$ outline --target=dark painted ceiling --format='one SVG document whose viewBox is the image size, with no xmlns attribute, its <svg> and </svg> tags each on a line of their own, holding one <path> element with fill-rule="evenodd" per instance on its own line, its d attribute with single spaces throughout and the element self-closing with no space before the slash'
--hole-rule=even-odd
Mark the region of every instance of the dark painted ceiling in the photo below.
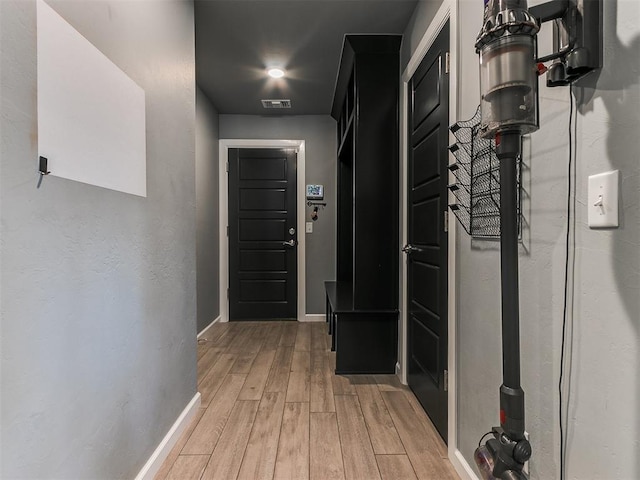
<svg viewBox="0 0 640 480">
<path fill-rule="evenodd" d="M 196 71 L 198 84 L 211 100 L 221 114 L 286 115 L 330 114 L 335 83 L 344 35 L 365 33 L 388 34 L 403 34 L 418 0 L 195 0 L 196 42 Z M 292 109 L 267 110 L 262 107 L 261 99 L 291 99 Z M 266 69 L 274 66 L 284 68 L 287 73 L 284 79 L 272 79 L 266 75 Z"/>
</svg>

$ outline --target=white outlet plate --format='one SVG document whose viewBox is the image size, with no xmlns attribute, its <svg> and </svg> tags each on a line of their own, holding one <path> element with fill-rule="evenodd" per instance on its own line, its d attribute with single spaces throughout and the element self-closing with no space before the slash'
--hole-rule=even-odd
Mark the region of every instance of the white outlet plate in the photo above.
<svg viewBox="0 0 640 480">
<path fill-rule="evenodd" d="M 308 233 L 313 233 L 313 222 L 306 222 L 305 225 L 305 232 Z"/>
<path fill-rule="evenodd" d="M 588 213 L 588 226 L 593 228 L 619 227 L 618 206 L 619 200 L 618 196 L 619 174 L 619 170 L 593 175 L 588 177 L 588 201 L 587 205 Z"/>
</svg>

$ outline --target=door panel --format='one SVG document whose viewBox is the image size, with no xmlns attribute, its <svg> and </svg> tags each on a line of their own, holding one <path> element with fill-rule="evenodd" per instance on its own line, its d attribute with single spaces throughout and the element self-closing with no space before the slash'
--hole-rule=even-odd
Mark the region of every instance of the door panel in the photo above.
<svg viewBox="0 0 640 480">
<path fill-rule="evenodd" d="M 419 322 L 415 322 L 414 339 L 415 354 L 414 359 L 427 374 L 429 374 L 433 383 L 437 385 L 438 377 L 438 371 L 439 337 L 433 333 L 433 331 Z"/>
<path fill-rule="evenodd" d="M 245 156 L 238 158 L 239 166 L 239 180 L 273 180 L 286 181 L 287 173 L 287 161 L 286 157 L 274 158 L 248 157 Z M 245 148 L 243 151 L 249 150 Z"/>
<path fill-rule="evenodd" d="M 265 210 L 282 211 L 286 210 L 286 191 L 281 189 L 258 189 L 253 188 L 249 189 L 241 189 L 240 194 L 240 210 Z"/>
<path fill-rule="evenodd" d="M 287 223 L 284 219 L 269 219 L 265 220 L 255 219 L 246 219 L 242 218 L 238 219 L 239 229 L 239 241 L 243 242 L 254 241 L 272 241 L 285 240 L 285 234 Z"/>
<path fill-rule="evenodd" d="M 229 149 L 229 316 L 231 320 L 275 319 L 295 319 L 297 315 L 297 253 L 296 154 L 293 149 Z M 293 246 L 283 244 L 292 241 Z"/>
<path fill-rule="evenodd" d="M 437 162 L 418 162 L 413 164 L 413 188 L 417 188 L 427 182 L 436 179 L 438 179 L 441 174 L 441 165 Z M 429 152 L 438 151 L 439 147 L 439 134 L 438 129 L 435 129 L 426 136 L 413 151 L 414 157 L 422 157 L 429 154 Z"/>
<path fill-rule="evenodd" d="M 424 228 L 425 225 L 436 225 L 441 214 L 442 204 L 439 197 L 428 198 L 422 202 L 412 206 L 413 212 L 412 212 L 414 221 L 412 225 L 413 240 L 412 244 L 418 244 L 433 247 L 439 247 L 441 243 L 441 237 L 439 229 L 431 228 Z"/>
<path fill-rule="evenodd" d="M 413 298 L 416 304 L 420 306 L 432 314 L 435 318 L 439 319 L 440 315 L 440 307 L 439 303 L 440 291 L 440 277 L 442 273 L 439 267 L 419 262 L 413 262 L 413 279 L 415 284 L 420 285 L 428 285 L 435 288 L 424 288 L 414 289 L 413 294 Z"/>
<path fill-rule="evenodd" d="M 416 78 L 414 89 L 414 109 L 412 117 L 413 125 L 416 127 L 432 113 L 434 109 L 440 106 L 441 99 L 440 82 L 442 72 L 440 58 L 431 58 L 430 63 L 421 65 L 422 75 Z"/>
<path fill-rule="evenodd" d="M 283 249 L 281 250 L 250 250 L 240 249 L 239 255 L 240 255 L 239 263 L 241 271 L 245 271 L 249 272 L 254 271 L 270 271 L 285 272 L 287 267 L 287 251 Z"/>
<path fill-rule="evenodd" d="M 282 302 L 286 301 L 286 281 L 282 280 L 240 280 L 240 287 L 239 302 Z"/>
<path fill-rule="evenodd" d="M 448 75 L 444 72 L 445 58 L 449 43 L 449 26 L 448 22 L 437 38 L 410 81 L 408 138 L 410 143 L 409 156 L 407 204 L 408 208 L 408 243 L 416 248 L 407 254 L 408 318 L 408 375 L 409 385 L 445 441 L 447 440 L 447 396 L 445 382 L 445 371 L 447 367 L 447 234 L 444 230 L 444 217 L 447 207 L 449 98 Z"/>
</svg>

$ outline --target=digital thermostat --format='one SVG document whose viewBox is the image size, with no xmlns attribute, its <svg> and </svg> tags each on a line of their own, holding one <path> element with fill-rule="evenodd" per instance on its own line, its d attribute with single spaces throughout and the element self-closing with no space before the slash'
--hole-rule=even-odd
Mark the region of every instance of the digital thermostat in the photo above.
<svg viewBox="0 0 640 480">
<path fill-rule="evenodd" d="M 307 185 L 306 188 L 306 198 L 310 200 L 319 200 L 323 199 L 323 194 L 324 192 L 323 185 Z"/>
</svg>

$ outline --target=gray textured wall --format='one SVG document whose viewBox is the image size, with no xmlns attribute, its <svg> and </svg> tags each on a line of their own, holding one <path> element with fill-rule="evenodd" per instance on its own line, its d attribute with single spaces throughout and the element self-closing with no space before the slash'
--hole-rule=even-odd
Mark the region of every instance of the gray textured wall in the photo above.
<svg viewBox="0 0 640 480">
<path fill-rule="evenodd" d="M 197 331 L 200 332 L 219 316 L 219 176 L 218 114 L 210 99 L 198 87 L 196 93 L 196 205 L 197 235 Z"/>
<path fill-rule="evenodd" d="M 417 4 L 412 16 L 408 23 L 403 35 L 403 40 L 401 50 L 401 73 L 404 72 L 407 65 L 430 24 L 432 19 L 442 4 L 444 0 L 420 0 Z"/>
<path fill-rule="evenodd" d="M 640 360 L 640 251 L 640 164 L 636 155 L 640 148 L 640 56 L 640 4 L 634 0 L 604 1 L 605 65 L 601 73 L 587 77 L 575 91 L 580 107 L 578 117 L 575 289 L 572 369 L 568 411 L 568 479 L 640 479 L 640 458 L 637 454 L 640 431 L 640 388 L 637 371 Z M 560 358 L 565 253 L 569 98 L 569 88 L 548 89 L 541 78 L 540 100 L 541 128 L 526 141 L 524 186 L 526 190 L 524 210 L 528 223 L 520 253 L 522 381 L 526 396 L 527 429 L 533 442 L 532 479 L 559 478 L 558 381 Z M 498 422 L 498 388 L 501 382 L 499 252 L 494 242 L 472 241 L 464 232 L 457 239 L 458 289 L 458 425 L 459 447 L 468 463 L 473 465 L 473 452 L 481 435 Z M 461 0 L 459 24 L 461 56 L 460 118 L 470 118 L 479 102 L 478 64 L 473 45 L 482 19 L 482 1 Z M 621 170 L 621 228 L 612 230 L 592 230 L 587 227 L 587 176 L 614 169 Z M 540 52 L 550 51 L 550 31 L 545 27 L 540 37 Z"/>
<path fill-rule="evenodd" d="M 306 141 L 306 184 L 324 184 L 327 208 L 319 210 L 319 219 L 313 223 L 314 232 L 306 235 L 306 312 L 311 315 L 324 313 L 325 305 L 324 280 L 335 280 L 336 204 L 336 123 L 330 116 L 308 116 L 268 117 L 237 115 L 220 115 L 220 139 L 290 139 Z M 308 217 L 310 209 L 304 205 Z"/>
<path fill-rule="evenodd" d="M 55 1 L 52 6 L 146 91 L 147 199 L 49 176 L 37 190 L 36 4 L 33 0 L 0 1 L 1 23 L 1 249 L 1 372 L 2 478 L 20 479 L 71 478 L 134 478 L 196 391 L 195 160 L 195 102 L 193 5 L 187 2 Z"/>
</svg>

